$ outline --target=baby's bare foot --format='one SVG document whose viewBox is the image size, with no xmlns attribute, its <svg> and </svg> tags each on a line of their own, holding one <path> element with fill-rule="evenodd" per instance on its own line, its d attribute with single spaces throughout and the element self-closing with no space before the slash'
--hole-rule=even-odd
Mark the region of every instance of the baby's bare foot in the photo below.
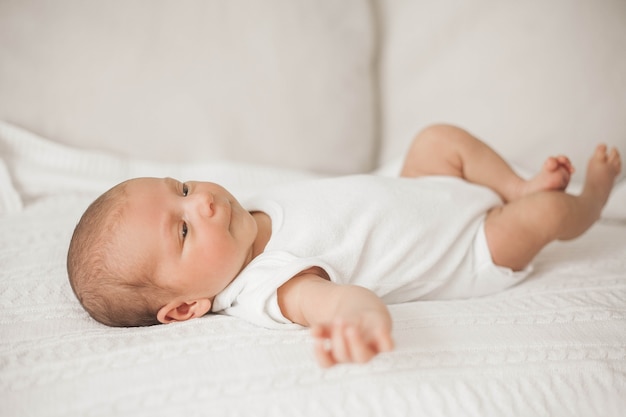
<svg viewBox="0 0 626 417">
<path fill-rule="evenodd" d="M 607 146 L 603 144 L 599 144 L 596 148 L 592 156 L 589 161 L 587 171 L 585 183 L 583 191 L 583 195 L 589 195 L 598 201 L 603 206 L 607 201 L 613 186 L 614 179 L 618 176 L 621 170 L 621 160 L 620 155 L 616 148 L 607 151 Z"/>
<path fill-rule="evenodd" d="M 568 157 L 561 155 L 554 157 L 550 157 L 545 161 L 541 170 L 535 177 L 522 183 L 519 190 L 519 197 L 540 191 L 550 191 L 548 190 L 562 191 L 566 189 L 570 181 L 571 176 L 574 172 L 574 168 L 571 163 Z"/>
</svg>

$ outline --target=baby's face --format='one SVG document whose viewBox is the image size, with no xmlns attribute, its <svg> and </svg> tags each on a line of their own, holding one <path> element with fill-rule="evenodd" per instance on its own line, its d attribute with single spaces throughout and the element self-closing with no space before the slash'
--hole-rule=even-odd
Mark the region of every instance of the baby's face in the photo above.
<svg viewBox="0 0 626 417">
<path fill-rule="evenodd" d="M 216 184 L 205 182 L 180 182 L 170 178 L 140 178 L 127 182 L 128 203 L 122 219 L 123 244 L 131 256 L 138 256 L 146 266 L 155 270 L 153 278 L 157 284 L 174 289 L 178 296 L 212 298 L 226 287 L 252 258 L 252 246 L 257 234 L 257 224 L 253 218 L 226 189 Z"/>
</svg>

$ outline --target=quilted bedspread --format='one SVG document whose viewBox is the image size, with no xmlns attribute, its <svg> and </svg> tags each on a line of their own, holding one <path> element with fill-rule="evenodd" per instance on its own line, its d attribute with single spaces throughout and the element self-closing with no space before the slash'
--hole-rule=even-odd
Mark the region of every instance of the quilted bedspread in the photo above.
<svg viewBox="0 0 626 417">
<path fill-rule="evenodd" d="M 76 192 L 53 190 L 53 182 L 62 177 L 26 178 L 7 156 L 21 153 L 3 144 L 4 161 L 0 175 L 4 211 L 0 215 L 0 416 L 148 416 L 171 415 L 265 416 L 621 416 L 626 408 L 626 222 L 604 219 L 576 241 L 551 243 L 536 259 L 532 275 L 520 285 L 494 296 L 466 300 L 417 302 L 391 306 L 396 350 L 379 356 L 366 365 L 342 365 L 327 370 L 317 367 L 307 330 L 266 330 L 226 316 L 209 316 L 189 322 L 143 328 L 108 328 L 91 320 L 73 297 L 65 272 L 65 256 L 72 227 L 97 190 L 82 188 Z M 271 177 L 298 180 L 298 174 Z M 259 167 L 250 167 L 251 175 L 237 181 L 254 177 Z"/>
</svg>

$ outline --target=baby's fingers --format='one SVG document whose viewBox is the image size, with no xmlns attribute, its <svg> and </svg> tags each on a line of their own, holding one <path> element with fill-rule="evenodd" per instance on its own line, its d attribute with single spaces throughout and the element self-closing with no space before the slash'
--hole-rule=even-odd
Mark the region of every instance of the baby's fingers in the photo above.
<svg viewBox="0 0 626 417">
<path fill-rule="evenodd" d="M 350 353 L 345 334 L 345 324 L 338 320 L 330 325 L 318 326 L 312 328 L 312 334 L 315 339 L 315 354 L 319 364 L 323 367 L 329 367 L 339 363 L 350 362 Z"/>
<path fill-rule="evenodd" d="M 377 333 L 376 338 L 376 346 L 378 352 L 389 352 L 393 350 L 394 346 L 393 337 L 392 339 L 391 333 L 383 330 L 382 330 Z"/>
<path fill-rule="evenodd" d="M 387 352 L 393 350 L 393 340 L 389 331 L 385 329 L 378 329 L 372 337 L 365 338 L 365 336 L 358 327 L 348 325 L 341 321 L 338 321 L 330 325 L 322 326 L 316 326 L 311 329 L 312 336 L 315 338 L 315 345 L 314 349 L 316 358 L 319 364 L 323 367 L 330 367 L 340 363 L 347 363 L 351 362 L 362 363 L 368 362 L 380 352 Z"/>
<path fill-rule="evenodd" d="M 365 362 L 372 358 L 376 353 L 364 342 L 361 336 L 354 327 L 348 326 L 339 320 L 330 326 L 320 326 L 312 329 L 312 334 L 315 338 L 315 353 L 318 363 L 324 367 L 329 367 L 339 363 L 358 362 Z"/>
<path fill-rule="evenodd" d="M 345 323 L 341 321 L 338 321 L 334 323 L 333 322 L 331 340 L 330 338 L 332 353 L 333 357 L 336 362 L 343 363 L 350 361 L 350 349 L 346 337 L 346 327 Z"/>
<path fill-rule="evenodd" d="M 346 336 L 350 352 L 351 361 L 359 363 L 364 363 L 369 361 L 375 356 L 377 352 L 372 349 L 363 339 L 361 334 L 354 327 L 350 327 L 346 329 Z"/>
<path fill-rule="evenodd" d="M 316 338 L 314 350 L 316 358 L 320 366 L 326 368 L 330 367 L 338 363 L 333 358 L 329 339 L 323 338 Z"/>
<path fill-rule="evenodd" d="M 314 325 L 316 326 L 312 326 L 310 330 L 312 337 L 317 338 L 329 338 L 331 333 L 329 327 L 330 326 L 322 325 Z"/>
</svg>

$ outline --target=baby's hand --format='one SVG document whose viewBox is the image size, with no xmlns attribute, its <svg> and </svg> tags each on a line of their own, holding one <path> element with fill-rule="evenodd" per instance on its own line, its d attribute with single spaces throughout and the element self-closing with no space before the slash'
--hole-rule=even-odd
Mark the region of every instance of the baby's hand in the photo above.
<svg viewBox="0 0 626 417">
<path fill-rule="evenodd" d="M 367 362 L 380 352 L 386 352 L 394 349 L 391 334 L 392 320 L 388 309 L 379 297 L 369 289 L 354 285 L 342 285 L 334 283 L 310 271 L 305 271 L 286 282 L 278 290 L 278 304 L 284 316 L 295 323 L 311 327 L 312 335 L 316 339 L 315 354 L 321 366 L 329 367 L 339 363 L 357 362 L 362 363 Z"/>
<path fill-rule="evenodd" d="M 331 323 L 312 327 L 311 331 L 315 341 L 315 355 L 321 367 L 330 367 L 339 363 L 366 363 L 379 353 L 391 351 L 393 347 L 390 322 L 385 316 L 376 311 L 361 312 L 360 317 L 344 318 L 337 318 Z"/>
</svg>

